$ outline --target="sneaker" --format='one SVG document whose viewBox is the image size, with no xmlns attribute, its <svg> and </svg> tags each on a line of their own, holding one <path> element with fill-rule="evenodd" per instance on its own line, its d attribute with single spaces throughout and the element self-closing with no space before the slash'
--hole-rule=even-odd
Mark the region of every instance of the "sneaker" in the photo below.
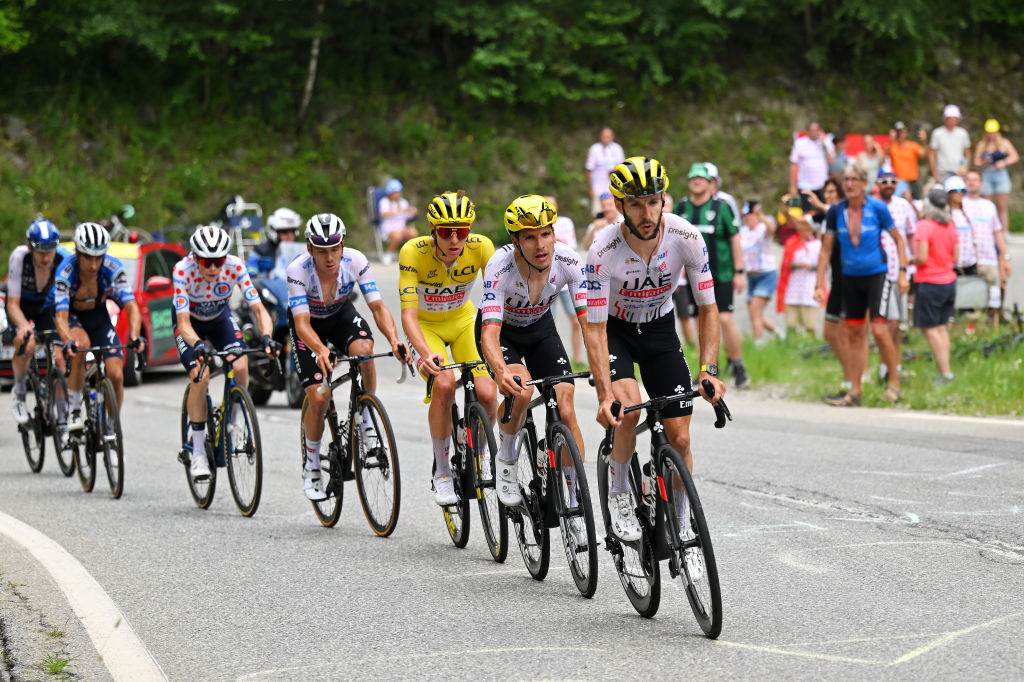
<svg viewBox="0 0 1024 682">
<path fill-rule="evenodd" d="M 609 496 L 608 504 L 610 515 L 610 521 L 613 533 L 622 541 L 633 542 L 640 540 L 642 536 L 642 530 L 636 518 L 629 493 L 625 492 Z"/>
<path fill-rule="evenodd" d="M 498 496 L 500 502 L 507 507 L 512 507 L 521 504 L 522 499 L 517 478 L 517 468 L 516 464 L 507 463 L 497 460 L 497 477 L 496 488 Z"/>
<path fill-rule="evenodd" d="M 584 550 L 589 546 L 585 522 L 582 517 L 577 516 L 569 518 L 569 530 L 575 546 L 576 550 Z"/>
<path fill-rule="evenodd" d="M 193 480 L 198 481 L 205 481 L 211 477 L 211 473 L 208 462 L 208 457 L 204 454 L 203 455 L 192 457 L 190 465 L 190 475 Z"/>
<path fill-rule="evenodd" d="M 84 419 L 82 414 L 82 410 L 79 408 L 71 411 L 67 424 L 67 432 L 79 431 L 84 428 Z"/>
<path fill-rule="evenodd" d="M 320 470 L 304 470 L 304 493 L 308 500 L 315 501 L 322 501 L 328 498 L 323 487 L 322 477 Z"/>
<path fill-rule="evenodd" d="M 30 417 L 26 402 L 26 398 L 25 394 L 15 394 L 12 406 L 12 413 L 15 420 L 18 424 L 24 424 L 28 422 Z"/>
<path fill-rule="evenodd" d="M 455 493 L 453 479 L 449 476 L 438 476 L 433 479 L 434 498 L 436 505 L 445 507 L 457 504 L 458 499 Z"/>
<path fill-rule="evenodd" d="M 735 380 L 736 388 L 740 389 L 748 387 L 750 383 L 750 378 L 744 366 L 734 365 Z"/>
</svg>

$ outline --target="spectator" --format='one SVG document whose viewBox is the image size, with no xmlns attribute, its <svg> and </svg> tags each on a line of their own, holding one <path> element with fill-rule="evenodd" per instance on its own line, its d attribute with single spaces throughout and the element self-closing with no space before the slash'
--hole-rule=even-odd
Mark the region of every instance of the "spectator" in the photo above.
<svg viewBox="0 0 1024 682">
<path fill-rule="evenodd" d="M 591 214 L 604 210 L 601 207 L 601 196 L 609 192 L 610 174 L 615 166 L 625 160 L 624 150 L 614 139 L 614 131 L 609 127 L 604 127 L 600 132 L 598 141 L 589 148 L 585 166 L 591 201 Z"/>
<path fill-rule="evenodd" d="M 868 181 L 866 191 L 869 195 L 874 194 L 875 182 L 885 157 L 879 145 L 877 144 L 872 135 L 865 135 L 863 138 L 865 149 L 857 156 L 857 165 L 861 167 L 867 175 Z"/>
<path fill-rule="evenodd" d="M 581 328 L 575 321 L 577 316 L 572 295 L 567 287 L 563 287 L 558 294 L 563 309 L 570 321 L 572 354 L 572 363 L 576 365 L 580 364 L 583 352 L 583 342 Z M 553 226 L 556 241 L 566 244 L 574 250 L 578 249 L 575 227 L 572 219 L 558 212 L 558 205 L 554 196 L 548 195 L 544 197 L 550 204 L 558 216 Z"/>
<path fill-rule="evenodd" d="M 798 197 L 798 191 L 808 190 L 815 193 L 819 199 L 823 199 L 823 187 L 829 176 L 829 168 L 835 157 L 833 145 L 825 138 L 823 129 L 817 122 L 813 121 L 808 124 L 807 135 L 796 138 L 789 156 L 790 165 L 789 194 Z M 811 207 L 806 198 L 802 208 L 806 213 Z"/>
<path fill-rule="evenodd" d="M 897 121 L 893 127 L 894 132 L 887 153 L 887 157 L 889 165 L 897 176 L 898 182 L 895 192 L 896 196 L 906 198 L 905 193 L 909 191 L 913 200 L 921 200 L 921 189 L 919 181 L 919 160 L 927 157 L 927 153 L 924 147 L 917 142 L 908 140 L 907 130 L 903 121 Z M 927 137 L 923 128 L 918 127 L 917 134 L 921 144 L 927 144 Z"/>
<path fill-rule="evenodd" d="M 829 178 L 838 179 L 841 175 L 843 169 L 848 162 L 846 151 L 846 136 L 845 131 L 839 129 L 832 138 L 834 149 L 834 156 L 829 165 Z"/>
<path fill-rule="evenodd" d="M 774 294 L 778 283 L 778 275 L 775 255 L 772 249 L 772 238 L 776 229 L 775 221 L 764 214 L 759 201 L 752 200 L 745 203 L 742 212 L 742 221 L 739 234 L 748 280 L 748 290 L 747 305 L 755 346 L 762 346 L 765 342 L 764 331 L 775 333 L 775 326 L 771 319 L 765 317 L 764 310 L 768 302 Z"/>
<path fill-rule="evenodd" d="M 286 270 L 292 259 L 305 252 L 305 244 L 296 245 L 298 232 L 302 225 L 301 218 L 298 213 L 287 207 L 279 207 L 269 216 L 263 229 L 264 240 L 255 246 L 246 262 L 246 267 L 257 289 L 266 288 L 272 293 L 277 302 L 272 305 L 264 301 L 276 328 L 288 326 L 288 298 Z"/>
<path fill-rule="evenodd" d="M 705 162 L 705 166 L 712 181 L 713 189 L 713 196 L 726 203 L 732 212 L 736 229 L 739 230 L 741 226 L 741 214 L 735 198 L 730 194 L 721 189 L 721 182 L 718 167 L 713 163 L 709 162 Z M 675 205 L 670 203 L 670 206 Z"/>
<path fill-rule="evenodd" d="M 939 385 L 952 381 L 954 377 L 950 363 L 950 343 L 947 325 L 953 314 L 956 288 L 956 275 L 954 265 L 958 258 L 959 243 L 957 233 L 947 207 L 948 197 L 942 187 L 933 187 L 928 194 L 922 210 L 922 218 L 916 225 L 914 236 L 916 247 L 915 261 L 917 265 L 914 325 L 920 329 L 928 342 L 935 358 L 939 373 L 933 383 Z"/>
<path fill-rule="evenodd" d="M 795 233 L 785 242 L 782 263 L 779 274 L 777 293 L 777 312 L 784 313 L 787 332 L 802 330 L 816 337 L 821 326 L 821 305 L 814 298 L 817 262 L 820 254 L 821 243 L 808 216 L 799 209 L 793 207 L 792 212 L 787 208 L 788 221 L 793 225 Z"/>
<path fill-rule="evenodd" d="M 981 194 L 987 199 L 994 201 L 998 209 L 999 219 L 1002 226 L 1009 230 L 1008 198 L 1011 186 L 1008 167 L 1018 162 L 1020 157 L 1012 142 L 1002 136 L 999 122 L 995 119 L 988 119 L 985 124 L 985 135 L 977 145 L 974 156 L 974 165 L 980 168 L 982 181 Z"/>
<path fill-rule="evenodd" d="M 381 235 L 386 241 L 385 252 L 382 258 L 382 263 L 389 264 L 394 261 L 397 250 L 408 240 L 415 239 L 418 235 L 416 229 L 407 223 L 417 215 L 417 211 L 402 195 L 403 185 L 398 179 L 390 179 L 385 186 L 386 196 L 381 198 L 378 207 Z"/>
<path fill-rule="evenodd" d="M 949 176 L 943 186 L 948 195 L 947 201 L 952 221 L 956 227 L 959 240 L 959 256 L 955 265 L 958 275 L 977 275 L 977 250 L 973 231 L 970 219 L 963 209 L 963 199 L 967 191 L 964 179 L 958 176 Z"/>
<path fill-rule="evenodd" d="M 618 212 L 612 195 L 606 192 L 600 196 L 600 210 L 595 213 L 594 221 L 588 227 L 585 234 L 583 244 L 584 250 L 589 250 L 596 233 L 608 225 L 617 223 L 621 220 L 621 216 Z"/>
<path fill-rule="evenodd" d="M 907 268 L 906 272 L 908 280 L 913 277 L 915 267 L 912 263 L 911 241 L 918 214 L 911 203 L 904 198 L 895 195 L 899 180 L 891 170 L 885 169 L 878 175 L 879 197 L 886 205 L 893 219 L 895 227 L 903 238 L 906 251 Z M 907 325 L 908 295 L 897 293 L 897 284 L 899 272 L 897 265 L 899 261 L 895 242 L 888 233 L 882 233 L 882 246 L 886 253 L 887 277 L 890 283 L 889 290 L 890 299 L 887 308 L 888 330 L 896 351 L 896 357 L 901 358 L 901 326 Z M 887 379 L 889 368 L 884 362 L 879 365 L 879 377 L 883 382 Z M 903 370 L 898 366 L 897 371 Z"/>
<path fill-rule="evenodd" d="M 967 131 L 958 125 L 961 119 L 961 112 L 957 105 L 950 104 L 945 107 L 944 114 L 944 125 L 933 130 L 931 136 L 929 154 L 929 163 L 932 176 L 935 182 L 944 182 L 949 177 L 955 175 L 962 175 L 966 172 L 970 150 L 970 140 Z"/>
<path fill-rule="evenodd" d="M 982 173 L 976 170 L 971 170 L 964 176 L 967 192 L 962 201 L 962 209 L 970 222 L 977 250 L 977 266 L 978 274 L 985 278 L 989 288 L 989 301 L 990 315 L 997 324 L 1002 301 L 1001 285 L 1010 276 L 1011 264 L 1002 224 L 995 204 L 981 195 L 983 184 Z"/>
</svg>

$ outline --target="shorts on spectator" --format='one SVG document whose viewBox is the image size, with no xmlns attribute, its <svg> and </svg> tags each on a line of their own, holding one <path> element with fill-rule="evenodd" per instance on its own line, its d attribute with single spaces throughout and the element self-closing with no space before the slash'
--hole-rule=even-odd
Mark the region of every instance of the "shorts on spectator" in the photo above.
<svg viewBox="0 0 1024 682">
<path fill-rule="evenodd" d="M 1007 169 L 1002 169 L 982 170 L 982 182 L 981 195 L 1009 194 L 1011 190 L 1011 183 L 1009 173 Z"/>
<path fill-rule="evenodd" d="M 932 328 L 941 326 L 948 323 L 953 316 L 956 287 L 955 282 L 947 284 L 919 283 L 916 292 L 914 311 L 914 326 L 920 328 Z"/>
<path fill-rule="evenodd" d="M 998 265 L 979 265 L 977 267 L 977 274 L 984 278 L 989 288 L 989 298 L 988 307 L 991 309 L 997 309 L 1001 308 L 1001 289 L 1000 285 L 1001 281 Z"/>
<path fill-rule="evenodd" d="M 690 319 L 696 317 L 696 307 L 691 294 L 689 284 L 678 286 L 672 296 L 674 306 L 677 318 L 681 320 Z"/>
<path fill-rule="evenodd" d="M 833 269 L 831 278 L 832 282 L 825 308 L 825 320 L 832 322 L 838 322 L 845 317 L 845 312 L 843 295 L 844 285 L 844 277 Z"/>
<path fill-rule="evenodd" d="M 769 300 L 775 293 L 778 281 L 778 274 L 776 270 L 761 272 L 752 272 L 748 274 L 748 297 L 761 297 Z"/>
<path fill-rule="evenodd" d="M 867 315 L 873 320 L 878 319 L 887 319 L 889 296 L 889 290 L 893 283 L 886 279 L 886 273 L 882 272 L 873 275 L 859 276 L 843 275 L 843 301 L 847 324 L 858 324 L 863 322 Z"/>
<path fill-rule="evenodd" d="M 817 306 L 813 306 L 792 304 L 786 304 L 785 309 L 785 322 L 788 331 L 795 331 L 801 329 L 805 330 L 815 336 L 819 333 L 822 323 L 823 311 L 821 307 Z"/>
</svg>

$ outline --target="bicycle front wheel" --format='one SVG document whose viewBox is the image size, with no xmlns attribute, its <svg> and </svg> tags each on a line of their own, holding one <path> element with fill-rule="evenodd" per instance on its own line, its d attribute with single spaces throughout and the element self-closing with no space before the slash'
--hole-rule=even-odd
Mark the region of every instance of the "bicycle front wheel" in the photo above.
<svg viewBox="0 0 1024 682">
<path fill-rule="evenodd" d="M 495 485 L 495 470 L 494 463 L 497 453 L 497 449 L 488 416 L 481 406 L 475 404 L 470 406 L 466 419 L 468 429 L 467 454 L 473 465 L 477 501 L 486 543 L 493 559 L 501 564 L 507 558 L 508 533 L 508 523 L 505 510 L 499 502 Z M 482 467 L 486 460 L 487 470 Z M 485 447 L 487 455 L 484 459 Z"/>
<path fill-rule="evenodd" d="M 42 384 L 37 375 L 30 368 L 28 385 L 31 390 L 26 392 L 26 405 L 30 418 L 28 422 L 18 425 L 18 429 L 21 435 L 25 454 L 31 471 L 38 474 L 43 466 L 45 454 L 44 403 L 45 398 L 42 394 Z"/>
<path fill-rule="evenodd" d="M 96 459 L 96 453 L 94 447 L 94 432 L 93 417 L 97 412 L 96 406 L 91 396 L 91 390 L 87 385 L 83 390 L 83 402 L 81 408 L 86 416 L 86 423 L 82 430 L 78 431 L 73 438 L 72 445 L 73 454 L 80 484 L 84 492 L 92 492 L 95 483 L 96 473 L 95 467 Z"/>
<path fill-rule="evenodd" d="M 571 430 L 565 424 L 559 423 L 552 427 L 551 438 L 554 496 L 564 548 L 570 571 L 578 589 L 584 597 L 589 598 L 596 592 L 598 581 L 597 552 L 595 526 L 588 484 L 582 458 Z M 570 469 L 573 473 L 573 485 L 571 489 L 567 475 Z M 569 462 L 564 461 L 568 455 Z"/>
<path fill-rule="evenodd" d="M 190 492 L 196 505 L 201 509 L 207 509 L 212 502 L 215 494 L 217 469 L 211 455 L 212 449 L 208 423 L 205 438 L 209 468 L 211 473 L 209 478 L 202 480 L 196 480 L 191 473 L 191 459 L 193 452 L 193 444 L 191 424 L 187 409 L 189 394 L 192 389 L 192 381 L 188 382 L 182 399 L 181 420 L 182 449 L 178 460 L 183 464 Z"/>
<path fill-rule="evenodd" d="M 524 562 L 531 577 L 538 581 L 544 580 L 549 570 L 550 558 L 550 533 L 545 522 L 545 500 L 542 489 L 543 484 L 537 470 L 537 445 L 529 430 L 525 426 L 516 434 L 517 476 L 523 503 L 511 513 L 515 529 L 516 536 Z"/>
<path fill-rule="evenodd" d="M 338 522 L 342 508 L 344 485 L 345 449 L 331 426 L 329 419 L 325 419 L 324 430 L 321 439 L 321 449 L 320 458 L 322 482 L 327 496 L 325 500 L 311 502 L 316 516 L 324 527 L 333 527 Z M 306 459 L 306 447 L 305 418 L 309 405 L 308 397 L 304 397 L 300 414 L 300 460 L 304 470 Z"/>
<path fill-rule="evenodd" d="M 260 503 L 262 482 L 262 452 L 259 426 L 253 402 L 245 387 L 238 385 L 233 385 L 229 392 L 227 409 L 222 417 L 225 421 L 227 434 L 223 444 L 225 448 L 229 483 L 236 506 L 243 516 L 250 517 L 255 513 Z"/>
<path fill-rule="evenodd" d="M 61 472 L 67 477 L 73 476 L 75 469 L 75 463 L 73 454 L 66 440 L 67 434 L 66 425 L 68 406 L 68 393 L 67 380 L 59 368 L 54 367 L 48 376 L 48 390 L 47 395 L 48 419 L 52 432 L 54 450 Z"/>
<path fill-rule="evenodd" d="M 371 528 L 377 536 L 386 537 L 394 531 L 399 517 L 401 488 L 399 466 L 395 436 L 388 415 L 379 399 L 374 394 L 364 393 L 359 398 L 360 413 L 369 415 L 372 432 L 364 432 L 355 418 L 350 421 L 350 440 L 352 456 L 354 460 L 357 489 L 364 514 Z"/>
<path fill-rule="evenodd" d="M 98 423 L 94 426 L 100 435 L 100 443 L 104 466 L 112 497 L 119 500 L 123 492 L 124 479 L 123 441 L 119 416 L 119 406 L 114 386 L 111 380 L 107 378 L 102 381 L 99 394 L 101 402 L 97 409 Z"/>
<path fill-rule="evenodd" d="M 665 526 L 672 554 L 669 564 L 671 575 L 681 581 L 694 616 L 706 636 L 713 639 L 718 637 L 722 628 L 723 615 L 718 572 L 709 532 L 694 482 L 682 458 L 673 447 L 666 445 L 658 450 L 658 470 L 665 493 Z M 685 508 L 685 512 L 681 520 L 677 511 Z"/>
</svg>

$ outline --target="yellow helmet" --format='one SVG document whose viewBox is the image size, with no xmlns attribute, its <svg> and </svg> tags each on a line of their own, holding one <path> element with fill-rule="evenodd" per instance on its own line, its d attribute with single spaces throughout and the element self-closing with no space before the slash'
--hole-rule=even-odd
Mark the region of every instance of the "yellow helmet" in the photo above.
<svg viewBox="0 0 1024 682">
<path fill-rule="evenodd" d="M 506 228 L 510 235 L 524 229 L 530 229 L 544 227 L 553 224 L 557 218 L 557 213 L 549 201 L 540 195 L 532 194 L 518 197 L 507 207 L 504 220 Z"/>
<path fill-rule="evenodd" d="M 669 187 L 669 179 L 664 167 L 654 158 L 637 156 L 628 158 L 614 168 L 610 175 L 610 191 L 615 197 L 622 199 L 627 196 L 632 197 L 641 197 L 652 196 L 663 192 Z"/>
<path fill-rule="evenodd" d="M 449 191 L 434 197 L 427 209 L 428 219 L 432 226 L 472 225 L 476 217 L 474 205 L 461 189 L 457 192 Z"/>
</svg>

